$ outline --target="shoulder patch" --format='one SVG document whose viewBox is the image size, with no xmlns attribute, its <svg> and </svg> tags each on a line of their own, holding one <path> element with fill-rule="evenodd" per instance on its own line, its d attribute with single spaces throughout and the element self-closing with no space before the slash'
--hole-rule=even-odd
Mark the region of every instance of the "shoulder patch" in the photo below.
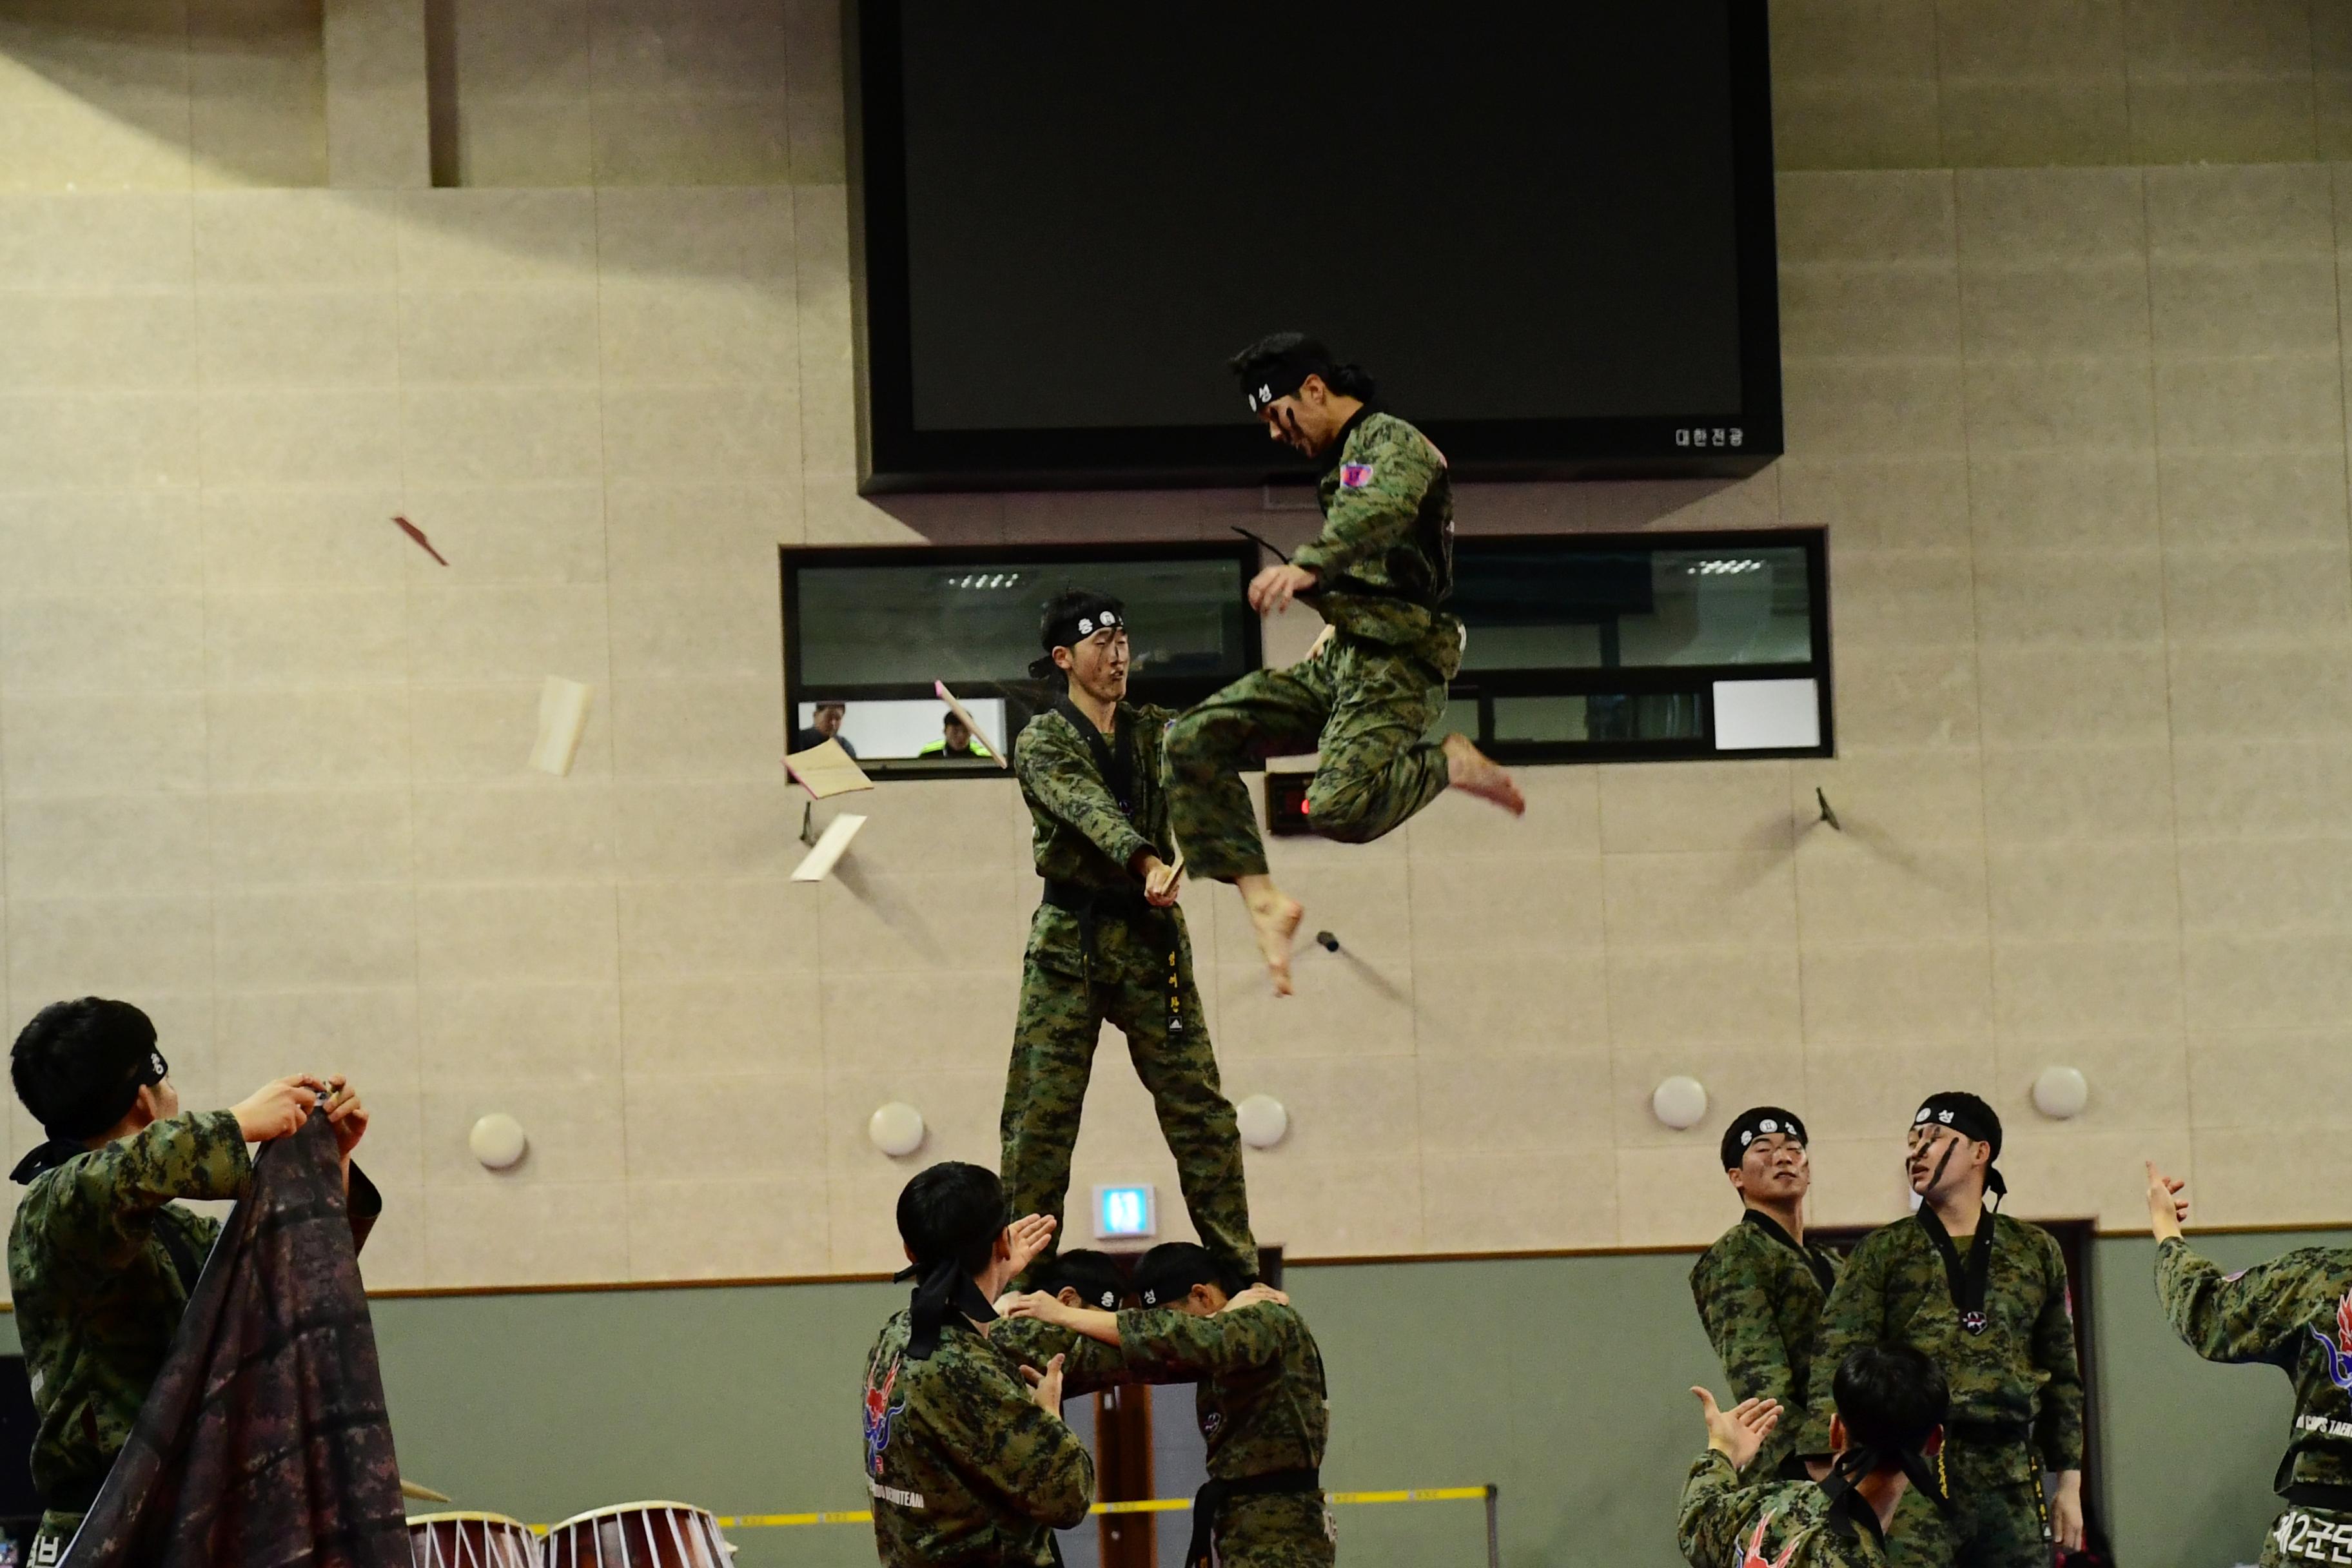
<svg viewBox="0 0 2352 1568">
<path fill-rule="evenodd" d="M 1339 469 L 1339 484 L 1341 489 L 1361 489 L 1370 481 L 1374 473 L 1373 465 L 1367 463 L 1344 463 Z"/>
</svg>

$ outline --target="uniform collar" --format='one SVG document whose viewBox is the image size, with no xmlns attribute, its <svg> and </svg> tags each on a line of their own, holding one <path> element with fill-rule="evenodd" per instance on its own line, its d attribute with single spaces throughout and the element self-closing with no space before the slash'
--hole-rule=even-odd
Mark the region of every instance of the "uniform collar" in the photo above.
<svg viewBox="0 0 2352 1568">
<path fill-rule="evenodd" d="M 1769 1239 L 1797 1254 L 1806 1264 L 1826 1293 L 1834 1284 L 1833 1272 L 1815 1247 L 1799 1244 L 1774 1218 L 1759 1209 L 1750 1207 L 1744 1210 L 1743 1223 L 1754 1226 Z"/>
<path fill-rule="evenodd" d="M 1856 1490 L 1847 1489 L 1831 1502 L 1824 1519 L 1826 1527 L 1849 1540 L 1867 1535 L 1883 1557 L 1886 1547 L 1885 1531 L 1873 1507 Z"/>
<path fill-rule="evenodd" d="M 1327 475 L 1339 466 L 1343 457 L 1347 442 L 1358 426 L 1379 411 L 1371 402 L 1367 401 L 1342 426 L 1326 450 L 1320 461 L 1321 472 Z"/>
</svg>

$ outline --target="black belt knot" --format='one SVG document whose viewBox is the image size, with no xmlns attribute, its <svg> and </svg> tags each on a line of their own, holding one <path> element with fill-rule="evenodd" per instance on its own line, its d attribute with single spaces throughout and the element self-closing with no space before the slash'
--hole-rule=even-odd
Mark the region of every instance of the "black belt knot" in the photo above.
<svg viewBox="0 0 2352 1568">
<path fill-rule="evenodd" d="M 1239 1498 L 1284 1494 L 1320 1494 L 1319 1468 L 1304 1468 L 1267 1472 L 1232 1479 L 1211 1479 L 1196 1493 L 1192 1507 L 1192 1530 L 1184 1560 L 1187 1568 L 1207 1568 L 1213 1560 L 1213 1538 L 1217 1519 L 1226 1502 Z"/>
</svg>

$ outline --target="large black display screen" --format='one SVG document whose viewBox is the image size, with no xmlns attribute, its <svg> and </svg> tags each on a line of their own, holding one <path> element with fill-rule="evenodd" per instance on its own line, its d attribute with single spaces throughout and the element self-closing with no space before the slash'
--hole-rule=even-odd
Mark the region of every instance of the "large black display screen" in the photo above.
<svg viewBox="0 0 2352 1568">
<path fill-rule="evenodd" d="M 1259 4 L 1179 7 L 850 0 L 866 461 L 870 487 L 1249 481 L 1286 466 L 1244 409 L 1224 359 L 1265 331 L 1312 331 L 1378 376 L 1384 404 L 1430 430 L 1463 476 L 1747 471 L 1778 452 L 1780 436 L 1763 0 L 1648 0 L 1633 5 L 1288 7 Z"/>
</svg>

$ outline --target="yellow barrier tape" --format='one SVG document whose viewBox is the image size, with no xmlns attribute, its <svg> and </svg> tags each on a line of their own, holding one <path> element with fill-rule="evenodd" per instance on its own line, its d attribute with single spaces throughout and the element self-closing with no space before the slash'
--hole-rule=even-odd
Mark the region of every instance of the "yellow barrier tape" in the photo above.
<svg viewBox="0 0 2352 1568">
<path fill-rule="evenodd" d="M 1326 1500 L 1336 1505 L 1355 1505 L 1483 1500 L 1489 1495 L 1490 1488 L 1479 1486 L 1375 1491 L 1326 1492 Z M 721 1529 L 746 1529 L 870 1522 L 871 1510 L 836 1510 L 718 1517 L 717 1522 Z M 1088 1510 L 1094 1515 L 1190 1511 L 1192 1499 L 1156 1499 L 1097 1503 Z M 545 1526 L 531 1527 L 544 1534 Z"/>
</svg>

